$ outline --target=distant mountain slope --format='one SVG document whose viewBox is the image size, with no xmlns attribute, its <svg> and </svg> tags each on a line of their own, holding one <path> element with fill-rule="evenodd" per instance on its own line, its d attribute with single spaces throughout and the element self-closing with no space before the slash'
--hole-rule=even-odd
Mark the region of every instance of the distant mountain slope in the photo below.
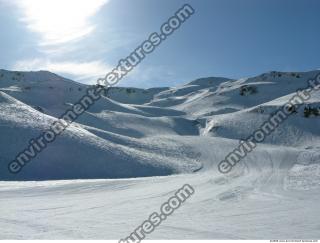
<svg viewBox="0 0 320 243">
<path fill-rule="evenodd" d="M 319 71 L 299 73 L 269 72 L 256 77 L 235 80 L 224 78 L 209 78 L 199 79 L 178 87 L 168 88 L 138 89 L 134 88 L 112 87 L 104 96 L 53 143 L 27 166 L 20 174 L 13 176 L 7 171 L 7 165 L 22 149 L 26 148 L 30 139 L 36 137 L 67 109 L 71 107 L 85 93 L 87 86 L 45 71 L 35 72 L 15 72 L 0 70 L 0 144 L 1 148 L 0 163 L 0 180 L 28 180 L 94 178 L 118 178 L 166 175 L 177 173 L 190 173 L 211 168 L 218 161 L 213 161 L 211 150 L 207 145 L 215 137 L 223 144 L 225 153 L 233 149 L 232 144 L 225 141 L 236 141 L 247 137 L 265 121 L 276 108 L 284 104 L 298 88 L 307 86 L 307 80 L 315 76 Z M 320 117 L 304 117 L 302 109 L 291 118 L 264 142 L 273 145 L 282 145 L 292 149 L 309 149 L 316 150 L 320 148 Z M 308 103 L 315 107 L 320 107 L 320 96 L 318 91 Z M 251 87 L 249 91 L 243 87 Z M 257 112 L 258 109 L 266 112 Z"/>
</svg>

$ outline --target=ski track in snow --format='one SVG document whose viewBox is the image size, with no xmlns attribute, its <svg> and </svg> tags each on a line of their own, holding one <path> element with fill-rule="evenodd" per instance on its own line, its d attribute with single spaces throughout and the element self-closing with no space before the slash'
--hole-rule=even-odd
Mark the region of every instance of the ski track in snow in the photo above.
<svg viewBox="0 0 320 243">
<path fill-rule="evenodd" d="M 0 239 L 119 239 L 127 236 L 142 223 L 180 188 L 187 183 L 194 187 L 195 193 L 145 239 L 319 239 L 320 225 L 320 142 L 319 117 L 304 118 L 302 109 L 292 116 L 241 162 L 227 175 L 220 174 L 217 169 L 218 163 L 239 144 L 240 139 L 247 137 L 265 121 L 271 113 L 286 102 L 298 88 L 305 87 L 307 80 L 315 76 L 318 71 L 302 73 L 287 73 L 271 72 L 256 77 L 237 80 L 221 78 L 203 78 L 178 87 L 146 89 L 112 88 L 108 93 L 108 97 L 104 97 L 65 131 L 61 136 L 35 159 L 28 164 L 21 173 L 14 177 L 7 172 L 7 165 L 27 144 L 29 139 L 36 136 L 85 93 L 86 86 L 47 72 L 12 72 L 0 69 L 0 107 Z M 244 85 L 255 86 L 259 92 L 245 96 L 239 95 L 239 89 Z M 312 106 L 320 106 L 320 95 L 317 91 L 308 102 Z"/>
</svg>

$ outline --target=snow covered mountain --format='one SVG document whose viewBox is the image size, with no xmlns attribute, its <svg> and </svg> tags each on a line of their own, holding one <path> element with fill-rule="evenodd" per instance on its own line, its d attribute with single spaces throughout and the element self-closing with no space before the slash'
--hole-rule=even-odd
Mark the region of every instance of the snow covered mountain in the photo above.
<svg viewBox="0 0 320 243">
<path fill-rule="evenodd" d="M 114 87 L 74 123 L 53 143 L 16 175 L 9 173 L 7 167 L 17 154 L 27 146 L 30 139 L 36 137 L 85 94 L 88 87 L 46 71 L 34 72 L 16 72 L 0 70 L 0 178 L 0 206 L 1 210 L 0 227 L 0 238 L 35 238 L 118 239 L 129 233 L 177 189 L 185 183 L 193 185 L 196 191 L 195 196 L 151 235 L 152 239 L 166 238 L 171 239 L 264 238 L 319 238 L 320 160 L 320 115 L 305 116 L 304 107 L 320 108 L 320 92 L 318 91 L 250 154 L 239 163 L 230 174 L 223 175 L 217 169 L 218 163 L 239 144 L 239 140 L 246 138 L 256 130 L 278 108 L 284 105 L 298 89 L 306 87 L 308 80 L 315 77 L 320 71 L 300 72 L 270 72 L 254 77 L 235 80 L 217 77 L 199 79 L 178 87 L 145 89 Z M 26 181 L 61 180 L 67 181 L 22 182 Z M 77 180 L 73 179 L 107 179 L 103 180 Z M 36 223 L 31 220 L 34 216 L 38 217 Z"/>
</svg>

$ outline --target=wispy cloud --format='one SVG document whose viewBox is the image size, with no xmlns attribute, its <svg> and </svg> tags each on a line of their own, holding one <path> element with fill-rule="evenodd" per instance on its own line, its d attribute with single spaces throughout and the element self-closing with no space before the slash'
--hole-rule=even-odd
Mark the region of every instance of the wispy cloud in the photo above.
<svg viewBox="0 0 320 243">
<path fill-rule="evenodd" d="M 26 0 L 22 1 L 16 0 L 14 2 L 18 8 L 22 9 L 22 16 L 20 20 L 25 23 L 28 29 L 41 35 L 41 40 L 39 44 L 44 45 L 57 45 L 68 42 L 77 40 L 91 33 L 94 29 L 94 24 L 90 21 L 90 17 L 94 16 L 101 7 L 106 4 L 108 0 L 33 0 Z"/>
<path fill-rule="evenodd" d="M 26 57 L 17 61 L 10 67 L 15 70 L 27 71 L 38 70 L 47 70 L 67 77 L 83 83 L 95 83 L 97 78 L 104 77 L 113 67 L 107 63 L 116 64 L 114 57 L 110 52 L 119 49 L 122 51 L 130 46 L 130 43 L 141 40 L 138 34 L 120 30 L 108 22 L 108 18 L 104 14 L 104 19 L 103 23 L 94 18 L 100 9 L 111 0 L 4 0 L 0 0 L 6 2 L 19 10 L 17 18 L 20 24 L 24 25 L 28 31 L 38 34 L 40 38 L 35 38 L 34 41 L 38 52 L 30 58 Z M 138 67 L 125 78 L 120 85 L 148 87 L 168 85 L 172 86 L 175 82 L 175 76 L 168 67 L 143 65 Z M 94 31 L 96 26 L 102 25 L 103 29 Z"/>
<path fill-rule="evenodd" d="M 37 70 L 46 70 L 63 75 L 66 75 L 70 77 L 74 77 L 78 81 L 89 83 L 95 83 L 97 78 L 105 76 L 107 72 L 112 68 L 105 64 L 101 61 L 83 62 L 53 62 L 49 60 L 41 59 L 30 59 L 18 61 L 13 68 L 16 70 L 24 71 Z"/>
<path fill-rule="evenodd" d="M 40 38 L 36 42 L 39 51 L 46 55 L 46 57 L 35 58 L 19 60 L 11 67 L 16 70 L 22 70 L 26 71 L 37 70 L 46 70 L 69 77 L 81 82 L 94 83 L 96 78 L 104 76 L 111 68 L 100 59 L 88 61 L 74 61 L 74 57 L 70 59 L 68 55 L 64 55 L 68 52 L 76 53 L 79 48 L 79 41 L 91 35 L 96 26 L 92 20 L 96 13 L 110 0 L 24 0 L 14 0 L 8 3 L 12 4 L 19 9 L 19 15 L 18 19 L 29 31 L 39 34 Z"/>
</svg>

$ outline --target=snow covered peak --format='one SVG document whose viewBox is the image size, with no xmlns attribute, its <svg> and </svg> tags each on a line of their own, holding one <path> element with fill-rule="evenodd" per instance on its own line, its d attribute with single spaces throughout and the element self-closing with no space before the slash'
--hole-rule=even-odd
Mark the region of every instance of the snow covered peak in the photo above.
<svg viewBox="0 0 320 243">
<path fill-rule="evenodd" d="M 77 84 L 77 83 L 69 79 L 64 78 L 56 74 L 52 73 L 48 71 L 37 71 L 33 72 L 33 71 L 29 72 L 17 71 L 10 71 L 2 69 L 0 69 L 0 87 L 5 87 L 15 85 L 20 85 L 29 83 L 30 84 L 37 84 L 41 85 L 41 83 L 50 84 L 55 85 L 53 84 L 62 85 L 67 85 L 71 83 L 73 84 Z M 58 84 L 61 83 L 63 84 Z"/>
<path fill-rule="evenodd" d="M 210 167 L 211 160 L 201 159 L 200 153 L 206 153 L 200 147 L 213 137 L 219 140 L 228 139 L 237 141 L 246 137 L 265 120 L 270 113 L 286 101 L 297 89 L 306 87 L 308 79 L 313 78 L 319 71 L 309 72 L 270 72 L 255 77 L 238 79 L 238 80 L 217 77 L 201 78 L 177 87 L 144 89 L 121 87 L 112 87 L 87 111 L 47 150 L 18 178 L 30 179 L 71 178 L 113 178 L 162 175 L 191 172 Z M 5 152 L 0 155 L 0 179 L 9 178 L 6 167 L 8 162 L 28 143 L 28 139 L 36 136 L 53 121 L 76 103 L 85 93 L 88 87 L 46 71 L 30 72 L 23 72 L 0 70 L 0 146 Z M 305 118 L 299 110 L 288 122 L 284 130 L 287 135 L 283 136 L 276 133 L 267 140 L 268 144 L 291 145 L 298 148 L 320 142 L 320 120 L 312 116 Z M 320 103 L 320 95 L 316 94 L 308 104 L 318 107 Z M 92 161 L 94 157 L 93 167 L 87 168 L 88 160 Z M 82 168 L 77 174 L 69 171 L 77 171 L 77 167 Z M 68 168 L 68 172 L 60 170 L 64 167 Z M 293 135 L 299 133 L 299 138 Z"/>
</svg>

